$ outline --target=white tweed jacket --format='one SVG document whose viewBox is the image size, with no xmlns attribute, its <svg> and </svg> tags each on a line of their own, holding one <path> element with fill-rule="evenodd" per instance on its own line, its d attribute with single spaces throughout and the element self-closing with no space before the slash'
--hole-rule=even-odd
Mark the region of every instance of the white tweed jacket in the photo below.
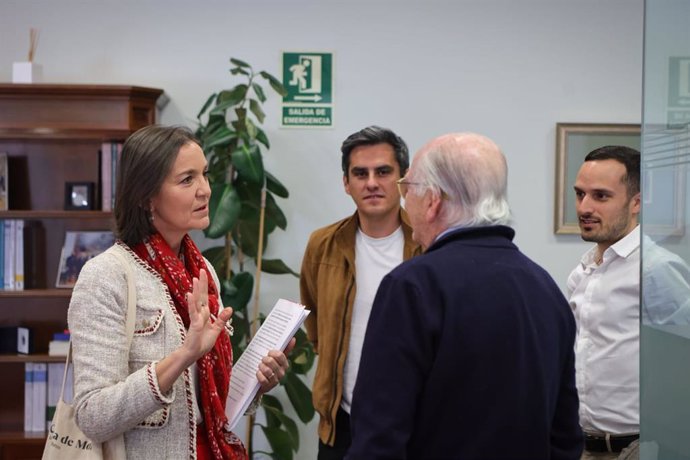
<svg viewBox="0 0 690 460">
<path fill-rule="evenodd" d="M 185 370 L 168 394 L 163 394 L 159 389 L 154 367 L 158 361 L 182 345 L 186 332 L 181 319 L 177 313 L 166 286 L 159 275 L 122 243 L 116 243 L 113 247 L 90 260 L 83 267 L 73 291 L 68 313 L 68 323 L 72 338 L 74 371 L 74 404 L 77 422 L 82 431 L 95 442 L 102 442 L 124 433 L 128 459 L 196 459 L 196 397 L 193 386 L 191 369 Z M 135 331 L 130 350 L 126 349 L 125 317 L 127 312 L 127 283 L 125 267 L 112 253 L 118 251 L 130 264 L 135 281 L 137 297 Z M 217 284 L 217 275 L 208 261 L 208 268 Z"/>
</svg>

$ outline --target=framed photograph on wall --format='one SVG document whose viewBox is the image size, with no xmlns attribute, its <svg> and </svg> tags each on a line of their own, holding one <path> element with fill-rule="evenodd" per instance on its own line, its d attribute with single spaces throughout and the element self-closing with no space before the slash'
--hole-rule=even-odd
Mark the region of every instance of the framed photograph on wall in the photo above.
<svg viewBox="0 0 690 460">
<path fill-rule="evenodd" d="M 575 195 L 573 189 L 576 176 L 587 154 L 597 148 L 609 145 L 620 145 L 630 147 L 640 151 L 640 125 L 634 124 L 596 124 L 574 123 L 557 123 L 556 132 L 556 159 L 554 233 L 559 234 L 580 234 L 575 206 Z"/>
<path fill-rule="evenodd" d="M 8 198 L 8 188 L 9 184 L 8 181 L 9 177 L 8 170 L 8 157 L 7 153 L 0 152 L 0 211 L 5 211 L 9 209 Z"/>
<path fill-rule="evenodd" d="M 73 287 L 83 266 L 88 260 L 101 253 L 114 244 L 114 236 L 112 232 L 108 231 L 67 231 L 65 234 L 65 240 L 61 254 L 57 276 L 56 287 L 61 288 L 69 288 Z"/>
</svg>

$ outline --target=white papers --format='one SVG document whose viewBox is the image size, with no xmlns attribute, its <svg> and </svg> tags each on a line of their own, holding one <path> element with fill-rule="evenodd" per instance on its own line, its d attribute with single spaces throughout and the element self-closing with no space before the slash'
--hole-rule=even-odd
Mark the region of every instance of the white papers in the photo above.
<svg viewBox="0 0 690 460">
<path fill-rule="evenodd" d="M 283 350 L 299 328 L 309 313 L 302 305 L 280 298 L 249 344 L 242 355 L 233 367 L 228 397 L 226 401 L 226 415 L 228 419 L 226 429 L 232 430 L 245 412 L 256 394 L 260 386 L 256 374 L 262 358 L 271 350 Z"/>
</svg>

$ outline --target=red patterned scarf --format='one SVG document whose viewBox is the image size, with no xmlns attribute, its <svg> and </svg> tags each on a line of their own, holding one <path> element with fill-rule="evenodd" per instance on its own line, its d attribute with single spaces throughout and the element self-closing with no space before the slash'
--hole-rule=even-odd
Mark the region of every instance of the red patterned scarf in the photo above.
<svg viewBox="0 0 690 460">
<path fill-rule="evenodd" d="M 213 348 L 197 361 L 201 399 L 200 404 L 211 450 L 216 459 L 247 460 L 247 452 L 239 439 L 234 434 L 226 432 L 225 427 L 227 420 L 225 413 L 225 405 L 228 392 L 232 365 L 232 348 L 229 336 L 224 332 L 219 335 Z M 185 235 L 181 243 L 182 260 L 177 256 L 159 233 L 155 233 L 144 242 L 133 247 L 134 252 L 160 275 L 167 286 L 177 311 L 187 329 L 191 323 L 185 294 L 192 292 L 192 277 L 198 278 L 201 269 L 207 270 L 208 278 L 208 300 L 210 312 L 217 317 L 219 310 L 219 294 L 214 281 L 199 250 L 189 236 Z"/>
</svg>

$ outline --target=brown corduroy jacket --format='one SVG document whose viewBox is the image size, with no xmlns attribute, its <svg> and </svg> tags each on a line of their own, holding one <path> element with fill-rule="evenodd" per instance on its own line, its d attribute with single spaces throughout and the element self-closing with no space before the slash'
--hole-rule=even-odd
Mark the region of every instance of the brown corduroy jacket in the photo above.
<svg viewBox="0 0 690 460">
<path fill-rule="evenodd" d="M 314 407 L 320 415 L 319 436 L 323 443 L 333 445 L 335 441 L 335 417 L 341 401 L 343 382 L 343 371 L 349 344 L 352 310 L 356 291 L 355 280 L 355 246 L 356 232 L 359 225 L 357 213 L 354 215 L 313 232 L 307 245 L 302 264 L 300 282 L 301 302 L 311 312 L 306 321 L 307 334 L 319 356 L 317 368 L 313 383 L 312 394 Z M 412 231 L 405 211 L 401 209 L 402 229 L 405 237 L 403 256 L 404 261 L 421 252 L 421 247 L 412 241 Z"/>
</svg>

